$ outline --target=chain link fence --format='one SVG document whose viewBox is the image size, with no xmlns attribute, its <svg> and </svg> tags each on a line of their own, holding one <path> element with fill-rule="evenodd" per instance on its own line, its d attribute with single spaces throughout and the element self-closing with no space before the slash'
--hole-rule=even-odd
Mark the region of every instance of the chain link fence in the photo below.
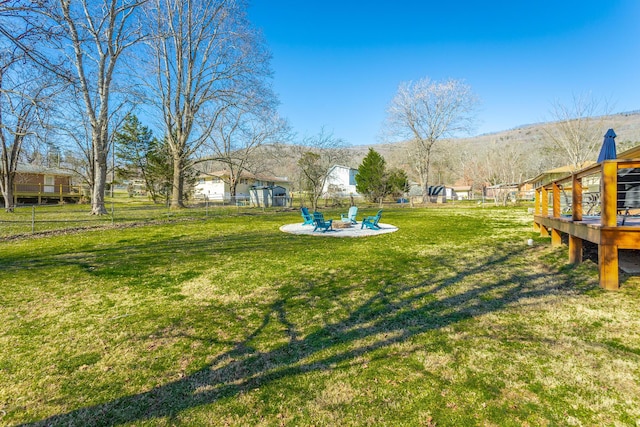
<svg viewBox="0 0 640 427">
<path fill-rule="evenodd" d="M 231 215 L 253 211 L 265 211 L 264 207 L 256 208 L 243 201 L 234 204 L 219 202 L 202 201 L 197 203 L 193 203 L 184 209 L 172 210 L 165 204 L 109 202 L 105 203 L 108 213 L 104 215 L 90 215 L 90 206 L 85 204 L 59 204 L 18 206 L 10 213 L 0 210 L 0 239 L 5 239 L 34 234 L 106 227 L 112 227 L 125 224 L 150 223 L 179 220 L 194 220 L 223 215 Z"/>
</svg>

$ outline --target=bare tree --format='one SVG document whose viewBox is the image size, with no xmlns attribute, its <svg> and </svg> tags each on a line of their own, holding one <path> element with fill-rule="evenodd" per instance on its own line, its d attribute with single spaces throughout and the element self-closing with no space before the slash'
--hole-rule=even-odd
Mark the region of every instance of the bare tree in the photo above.
<svg viewBox="0 0 640 427">
<path fill-rule="evenodd" d="M 573 95 L 571 104 L 564 104 L 559 101 L 553 102 L 550 113 L 551 117 L 551 122 L 543 127 L 544 136 L 551 148 L 557 150 L 564 160 L 564 164 L 570 165 L 574 171 L 584 167 L 585 161 L 594 160 L 606 129 L 605 118 L 610 111 L 608 103 L 594 98 L 589 94 Z"/>
<path fill-rule="evenodd" d="M 57 108 L 52 114 L 53 118 L 49 127 L 49 133 L 58 141 L 62 141 L 65 154 L 62 168 L 72 172 L 80 178 L 83 184 L 89 191 L 89 196 L 93 201 L 93 195 L 96 190 L 96 177 L 102 176 L 97 171 L 98 163 L 96 159 L 96 153 L 93 135 L 93 129 L 91 117 L 87 115 L 84 100 L 78 97 L 73 92 L 62 96 L 58 96 L 57 101 L 65 108 Z M 104 148 L 105 152 L 104 158 L 105 182 L 103 186 L 103 195 L 106 188 L 106 179 L 109 173 L 114 173 L 114 163 L 108 161 L 109 153 L 113 154 L 115 134 L 131 111 L 129 103 L 118 97 L 115 102 L 111 102 L 107 125 L 109 130 Z"/>
<path fill-rule="evenodd" d="M 171 208 L 183 207 L 184 171 L 191 160 L 191 156 L 199 150 L 219 122 L 218 117 L 232 106 L 241 104 L 264 89 L 264 79 L 270 75 L 269 64 L 270 57 L 256 31 L 252 29 L 246 17 L 246 3 L 241 0 L 153 0 L 148 11 L 148 18 L 154 33 L 149 44 L 156 79 L 155 87 L 158 106 L 162 113 L 167 141 L 173 158 L 174 167 Z"/>
<path fill-rule="evenodd" d="M 232 106 L 223 110 L 217 119 L 216 125 L 203 148 L 206 152 L 210 152 L 210 156 L 206 156 L 202 159 L 218 161 L 224 165 L 229 173 L 229 183 L 231 200 L 235 200 L 237 186 L 242 173 L 246 171 L 257 172 L 261 169 L 259 150 L 264 144 L 276 143 L 285 138 L 289 131 L 288 123 L 277 116 L 273 110 L 264 106 L 257 106 L 257 108 L 247 108 Z"/>
<path fill-rule="evenodd" d="M 112 100 L 115 84 L 122 76 L 117 75 L 117 66 L 124 53 L 141 40 L 142 34 L 135 13 L 137 9 L 145 0 L 46 0 L 35 3 L 30 12 L 36 12 L 55 24 L 56 36 L 49 39 L 68 59 L 76 75 L 71 85 L 72 93 L 82 100 L 85 114 L 90 126 L 90 133 L 92 169 L 92 207 L 91 214 L 98 215 L 107 213 L 104 202 L 108 165 L 108 155 L 110 147 L 110 125 L 112 110 Z"/>
<path fill-rule="evenodd" d="M 461 133 L 472 132 L 474 121 L 474 111 L 478 103 L 478 99 L 472 92 L 470 86 L 459 80 L 452 79 L 442 82 L 433 81 L 428 78 L 424 78 L 416 82 L 405 82 L 400 84 L 399 88 L 388 109 L 388 129 L 394 137 L 410 140 L 410 152 L 411 161 L 421 182 L 424 203 L 429 200 L 428 193 L 430 167 L 434 145 L 443 138 L 456 136 Z"/>
<path fill-rule="evenodd" d="M 314 211 L 318 206 L 318 201 L 322 193 L 326 183 L 330 176 L 330 170 L 332 166 L 347 162 L 350 157 L 350 153 L 345 144 L 344 140 L 334 137 L 332 133 L 327 133 L 323 128 L 316 136 L 305 137 L 300 146 L 296 147 L 297 161 L 303 189 L 308 192 L 310 202 Z"/>
<path fill-rule="evenodd" d="M 35 133 L 43 122 L 42 118 L 48 111 L 47 102 L 54 93 L 50 79 L 36 67 L 29 53 L 36 34 L 28 23 L 18 18 L 15 8 L 18 4 L 14 2 L 3 2 L 0 6 L 0 62 L 0 188 L 4 201 L 5 209 L 10 213 L 14 208 L 14 185 L 19 161 L 22 157 L 23 145 L 28 139 L 37 140 Z"/>
<path fill-rule="evenodd" d="M 44 102 L 44 98 L 48 96 L 47 85 L 43 83 L 40 77 L 30 73 L 25 79 L 25 66 L 18 71 L 10 72 L 12 64 L 6 64 L 2 59 L 3 55 L 0 55 L 0 190 L 4 199 L 5 209 L 10 213 L 14 208 L 14 180 L 21 155 L 23 142 L 29 137 L 35 138 L 35 128 L 39 122 L 38 113 Z"/>
<path fill-rule="evenodd" d="M 513 144 L 505 145 L 498 145 L 494 144 L 492 147 L 487 147 L 486 151 L 482 157 L 482 164 L 479 169 L 484 181 L 488 183 L 493 187 L 495 206 L 501 204 L 506 207 L 507 203 L 517 190 L 518 186 L 523 180 L 525 176 L 525 170 L 526 156 L 522 146 L 518 146 Z"/>
</svg>

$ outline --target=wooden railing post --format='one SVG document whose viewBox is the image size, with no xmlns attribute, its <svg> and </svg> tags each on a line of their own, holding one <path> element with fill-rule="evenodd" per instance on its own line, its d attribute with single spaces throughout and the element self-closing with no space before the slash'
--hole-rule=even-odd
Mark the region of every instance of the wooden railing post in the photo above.
<svg viewBox="0 0 640 427">
<path fill-rule="evenodd" d="M 555 181 L 552 185 L 552 207 L 553 217 L 556 218 L 560 217 L 561 212 L 560 191 L 560 187 Z"/>
<path fill-rule="evenodd" d="M 555 181 L 552 185 L 552 210 L 554 218 L 559 218 L 561 213 L 560 198 L 560 187 Z M 552 246 L 561 246 L 561 237 L 560 232 L 556 229 L 552 228 L 551 231 Z"/>
<path fill-rule="evenodd" d="M 541 216 L 549 216 L 549 209 L 548 205 L 549 201 L 548 192 L 547 188 L 544 185 L 541 189 Z M 549 231 L 546 226 L 542 225 L 540 229 L 540 233 L 541 237 L 549 237 Z"/>
<path fill-rule="evenodd" d="M 534 202 L 534 216 L 536 215 L 540 215 L 540 205 L 541 191 L 538 187 L 533 194 L 535 195 Z M 540 224 L 534 221 L 533 226 L 534 231 L 540 231 Z"/>
<path fill-rule="evenodd" d="M 617 176 L 618 166 L 616 161 L 605 161 L 602 163 L 601 180 L 601 223 L 602 227 L 615 227 L 617 224 Z M 618 246 L 614 242 L 606 241 L 598 245 L 598 250 L 600 281 L 600 286 L 606 289 L 619 289 L 618 263 Z"/>
<path fill-rule="evenodd" d="M 601 182 L 601 216 L 602 226 L 616 226 L 617 222 L 617 161 L 605 161 L 602 163 Z"/>
<path fill-rule="evenodd" d="M 583 216 L 582 195 L 583 189 L 582 182 L 582 178 L 578 178 L 574 173 L 572 176 L 572 221 L 581 221 Z"/>
</svg>

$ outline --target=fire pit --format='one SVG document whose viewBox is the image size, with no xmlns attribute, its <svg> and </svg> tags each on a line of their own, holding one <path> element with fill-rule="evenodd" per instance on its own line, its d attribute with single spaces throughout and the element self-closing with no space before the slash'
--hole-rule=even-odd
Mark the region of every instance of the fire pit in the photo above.
<svg viewBox="0 0 640 427">
<path fill-rule="evenodd" d="M 351 228 L 352 226 L 350 222 L 336 221 L 335 220 L 332 224 L 332 227 L 335 229 L 340 229 Z"/>
</svg>

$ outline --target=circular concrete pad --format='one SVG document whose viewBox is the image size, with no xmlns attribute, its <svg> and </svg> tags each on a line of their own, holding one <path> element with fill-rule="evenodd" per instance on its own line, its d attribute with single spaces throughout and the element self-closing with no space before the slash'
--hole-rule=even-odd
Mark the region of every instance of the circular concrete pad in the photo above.
<svg viewBox="0 0 640 427">
<path fill-rule="evenodd" d="M 313 232 L 314 226 L 310 225 L 302 225 L 299 223 L 294 224 L 288 224 L 280 227 L 281 231 L 293 234 L 333 237 L 362 237 L 373 236 L 381 234 L 396 232 L 399 228 L 392 225 L 379 223 L 380 230 L 361 229 L 361 224 L 356 224 L 349 228 L 339 229 L 323 232 L 319 231 Z"/>
</svg>

